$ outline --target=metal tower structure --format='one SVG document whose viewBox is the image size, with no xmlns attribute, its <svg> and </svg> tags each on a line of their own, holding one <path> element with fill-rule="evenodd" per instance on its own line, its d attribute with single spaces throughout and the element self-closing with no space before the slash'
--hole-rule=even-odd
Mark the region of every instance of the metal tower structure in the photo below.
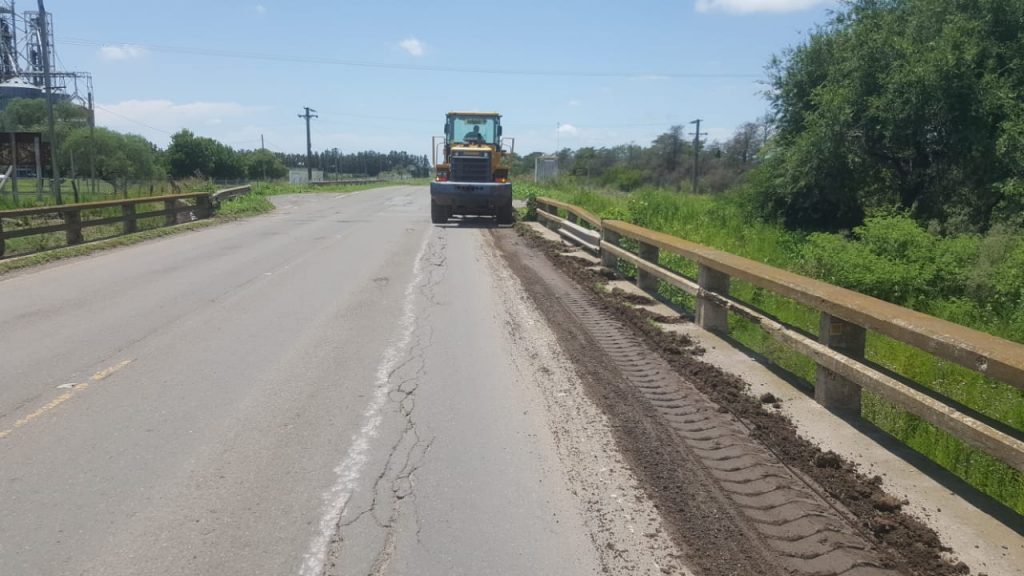
<svg viewBox="0 0 1024 576">
<path fill-rule="evenodd" d="M 42 97 L 47 63 L 43 61 L 44 54 L 48 55 L 51 85 L 55 98 L 69 101 L 84 107 L 90 107 L 92 91 L 92 79 L 89 73 L 62 70 L 55 50 L 53 28 L 53 14 L 47 10 L 45 27 L 37 10 L 18 12 L 14 0 L 0 0 L 0 108 L 3 102 L 12 98 Z"/>
</svg>

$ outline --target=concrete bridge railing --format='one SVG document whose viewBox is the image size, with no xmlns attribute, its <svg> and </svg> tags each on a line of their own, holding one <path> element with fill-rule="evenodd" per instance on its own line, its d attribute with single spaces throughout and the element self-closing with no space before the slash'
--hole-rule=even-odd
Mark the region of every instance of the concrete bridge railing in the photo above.
<svg viewBox="0 0 1024 576">
<path fill-rule="evenodd" d="M 620 260 L 635 265 L 637 286 L 655 292 L 662 281 L 696 297 L 696 323 L 705 329 L 722 334 L 729 332 L 728 314 L 737 314 L 759 325 L 771 338 L 811 359 L 816 365 L 815 400 L 829 410 L 851 417 L 860 417 L 862 390 L 866 389 L 1016 469 L 1024 472 L 1024 441 L 1019 431 L 989 420 L 917 384 L 883 372 L 865 360 L 866 332 L 876 332 L 1014 387 L 1024 389 L 1024 345 L 972 329 L 840 287 L 625 222 L 603 220 L 581 208 L 547 198 L 537 198 L 538 217 L 569 238 L 600 255 L 604 266 L 617 271 Z M 795 301 L 820 313 L 819 330 L 816 339 L 728 295 L 733 277 Z M 687 278 L 659 264 L 660 256 L 666 253 L 679 256 L 698 266 L 697 280 Z M 637 246 L 635 251 L 623 246 Z"/>
<path fill-rule="evenodd" d="M 194 193 L 169 195 L 7 210 L 0 210 L 0 258 L 5 254 L 6 240 L 25 237 L 64 232 L 66 246 L 81 244 L 85 242 L 83 230 L 91 227 L 121 224 L 121 234 L 129 234 L 140 231 L 138 223 L 140 219 L 164 217 L 163 226 L 171 226 L 188 220 L 209 218 L 222 201 L 250 193 L 250 186 L 242 186 L 209 193 Z M 30 219 L 38 220 L 31 225 L 4 229 L 4 221 L 25 221 Z M 162 209 L 139 212 L 139 208 L 155 204 L 162 204 Z"/>
</svg>

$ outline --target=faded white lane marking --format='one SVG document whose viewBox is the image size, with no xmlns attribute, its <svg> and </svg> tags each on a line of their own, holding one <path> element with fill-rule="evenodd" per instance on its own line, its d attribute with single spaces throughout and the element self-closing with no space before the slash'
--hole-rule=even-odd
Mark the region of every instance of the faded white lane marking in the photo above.
<svg viewBox="0 0 1024 576">
<path fill-rule="evenodd" d="M 428 228 L 426 236 L 414 261 L 413 276 L 405 291 L 398 333 L 383 354 L 376 371 L 373 397 L 363 414 L 364 420 L 361 429 L 355 437 L 345 457 L 334 470 L 337 477 L 335 484 L 322 496 L 324 504 L 318 532 L 312 542 L 299 572 L 300 576 L 319 576 L 323 574 L 328 547 L 347 504 L 355 490 L 360 476 L 367 461 L 370 441 L 377 435 L 382 418 L 381 412 L 388 398 L 390 376 L 408 350 L 417 320 L 414 307 L 416 291 L 423 279 L 423 261 L 429 244 L 431 228 Z"/>
</svg>

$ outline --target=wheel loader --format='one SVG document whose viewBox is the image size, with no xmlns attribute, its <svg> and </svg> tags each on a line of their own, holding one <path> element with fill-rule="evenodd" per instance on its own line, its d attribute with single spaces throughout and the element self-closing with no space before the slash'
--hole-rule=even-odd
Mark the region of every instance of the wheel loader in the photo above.
<svg viewBox="0 0 1024 576">
<path fill-rule="evenodd" d="M 513 224 L 512 185 L 509 180 L 509 167 L 514 149 L 514 139 L 502 137 L 501 114 L 477 112 L 448 112 L 443 136 L 434 137 L 432 145 L 436 175 L 431 185 L 431 221 L 436 224 L 445 223 L 455 215 L 493 215 L 498 224 Z"/>
</svg>

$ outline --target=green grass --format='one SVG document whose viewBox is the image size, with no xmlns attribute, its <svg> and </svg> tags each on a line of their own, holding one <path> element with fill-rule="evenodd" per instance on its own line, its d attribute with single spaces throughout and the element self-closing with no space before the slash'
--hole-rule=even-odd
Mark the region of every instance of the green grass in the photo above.
<svg viewBox="0 0 1024 576">
<path fill-rule="evenodd" d="M 623 220 L 768 264 L 868 292 L 872 287 L 891 288 L 894 276 L 908 286 L 897 303 L 1016 341 L 1024 339 L 1024 300 L 1019 296 L 1024 290 L 1012 264 L 999 268 L 1002 256 L 993 258 L 994 264 L 982 263 L 985 243 L 1009 243 L 999 254 L 1015 254 L 1024 241 L 984 238 L 935 240 L 935 255 L 914 259 L 913 254 L 885 259 L 874 269 L 865 257 L 861 245 L 873 241 L 869 233 L 853 239 L 833 235 L 812 237 L 748 218 L 738 195 L 700 196 L 649 189 L 628 194 L 563 185 L 542 186 L 516 182 L 515 196 L 544 195 L 583 207 L 605 218 Z M 1024 392 L 886 337 L 869 332 L 866 353 L 868 359 L 1010 427 L 1024 431 Z M 870 394 L 864 394 L 863 417 L 1019 513 L 1024 513 L 1024 474 L 972 448 L 952 436 Z M 776 342 L 755 324 L 734 315 L 730 317 L 731 336 L 768 359 L 813 387 L 815 363 Z M 741 281 L 732 281 L 731 295 L 813 335 L 817 333 L 819 312 Z M 847 257 L 875 277 L 857 278 L 835 277 L 819 261 Z M 660 264 L 694 279 L 696 267 L 678 256 L 663 255 Z M 943 285 L 943 278 L 956 274 L 997 279 L 980 287 L 977 292 L 992 294 L 986 301 L 966 287 L 976 280 L 954 279 Z M 662 293 L 687 309 L 693 310 L 693 298 L 663 284 Z M 979 249 L 977 257 L 968 250 L 969 259 L 945 262 L 968 244 Z M 933 241 L 912 230 L 906 234 L 917 243 Z M 912 253 L 915 249 L 912 243 L 892 250 Z M 901 243 L 905 237 L 883 238 L 883 242 Z M 881 226 L 883 233 L 892 233 L 893 227 Z M 936 285 L 947 286 L 936 294 Z"/>
<path fill-rule="evenodd" d="M 204 181 L 192 180 L 178 183 L 177 190 L 167 181 L 133 183 L 128 185 L 127 190 L 117 189 L 108 182 L 97 180 L 95 192 L 91 190 L 88 180 L 79 180 L 79 203 L 115 200 L 122 198 L 137 198 L 182 193 L 214 191 L 220 187 Z M 50 192 L 49 181 L 44 181 L 44 189 L 41 195 L 37 194 L 34 180 L 22 179 L 19 183 L 19 194 L 15 199 L 9 183 L 0 196 L 0 210 L 56 205 L 56 201 Z M 61 188 L 62 200 L 65 205 L 75 203 L 71 181 L 64 181 Z"/>
</svg>

